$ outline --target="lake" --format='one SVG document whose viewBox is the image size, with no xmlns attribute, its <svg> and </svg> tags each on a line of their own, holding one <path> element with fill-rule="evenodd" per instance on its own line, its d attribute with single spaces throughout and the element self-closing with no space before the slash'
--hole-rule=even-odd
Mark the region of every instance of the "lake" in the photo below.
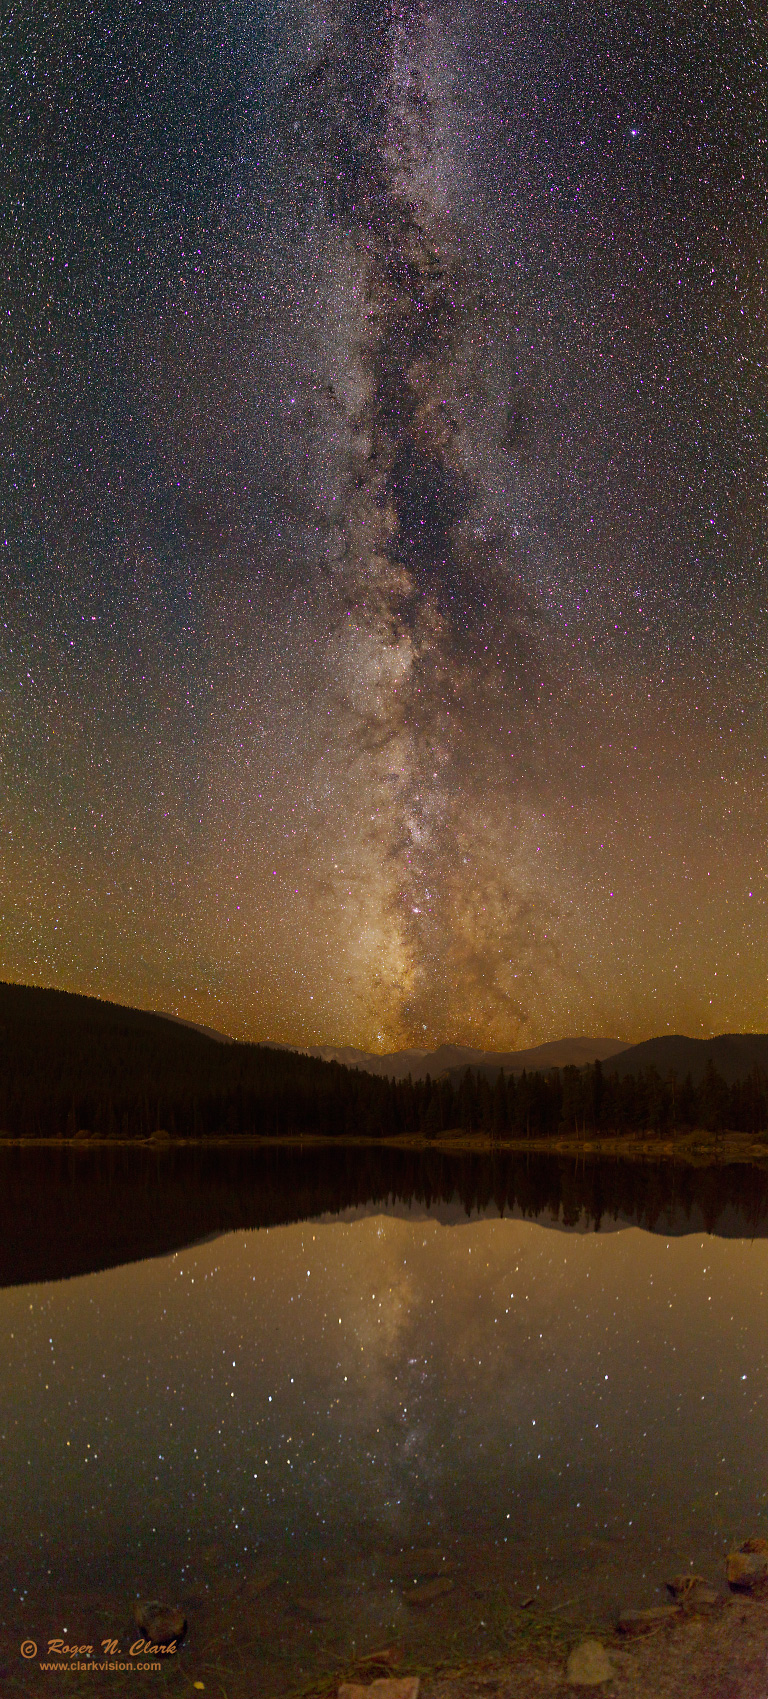
<svg viewBox="0 0 768 1699">
<path fill-rule="evenodd" d="M 1 1468 L 0 1559 L 3 1587 L 0 1664 L 31 1695 L 51 1680 L 18 1656 L 21 1640 L 130 1644 L 135 1599 L 161 1599 L 185 1612 L 190 1629 L 178 1658 L 158 1675 L 111 1676 L 108 1690 L 138 1693 L 199 1682 L 227 1698 L 294 1691 L 366 1652 L 397 1644 L 410 1665 L 497 1653 L 525 1621 L 534 1633 L 608 1621 L 619 1608 L 661 1601 L 665 1576 L 690 1568 L 720 1580 L 724 1551 L 747 1534 L 768 1532 L 768 1181 L 758 1168 L 696 1169 L 499 1153 L 488 1157 L 366 1148 L 114 1148 L 0 1151 Z"/>
</svg>

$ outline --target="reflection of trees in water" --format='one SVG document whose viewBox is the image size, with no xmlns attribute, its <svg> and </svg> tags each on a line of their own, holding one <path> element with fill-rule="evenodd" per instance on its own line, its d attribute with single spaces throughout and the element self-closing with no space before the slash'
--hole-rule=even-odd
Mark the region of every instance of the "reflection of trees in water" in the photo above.
<svg viewBox="0 0 768 1699">
<path fill-rule="evenodd" d="M 110 1145 L 81 1149 L 11 1147 L 0 1153 L 0 1283 L 4 1285 L 67 1276 L 171 1251 L 216 1233 L 288 1223 L 357 1208 L 415 1207 L 467 1216 L 489 1212 L 599 1230 L 619 1221 L 664 1234 L 699 1230 L 735 1236 L 768 1236 L 768 1174 L 746 1164 L 703 1168 L 601 1159 L 568 1159 L 535 1152 L 457 1153 L 332 1145 L 303 1150 L 277 1145 L 259 1149 L 184 1147 L 157 1149 Z"/>
</svg>

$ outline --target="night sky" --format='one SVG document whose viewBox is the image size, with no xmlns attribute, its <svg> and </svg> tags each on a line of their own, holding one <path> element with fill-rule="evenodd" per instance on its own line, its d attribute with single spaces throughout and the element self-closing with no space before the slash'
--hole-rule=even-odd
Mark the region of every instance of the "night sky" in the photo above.
<svg viewBox="0 0 768 1699">
<path fill-rule="evenodd" d="M 4 32 L 13 67 L 4 170 L 0 676 L 3 728 L 3 977 L 85 991 L 206 1021 L 239 1037 L 384 1048 L 446 1040 L 508 1048 L 580 1031 L 624 1037 L 766 1028 L 766 204 L 768 185 L 768 27 L 734 0 L 587 6 L 584 0 L 220 4 L 21 0 Z"/>
</svg>

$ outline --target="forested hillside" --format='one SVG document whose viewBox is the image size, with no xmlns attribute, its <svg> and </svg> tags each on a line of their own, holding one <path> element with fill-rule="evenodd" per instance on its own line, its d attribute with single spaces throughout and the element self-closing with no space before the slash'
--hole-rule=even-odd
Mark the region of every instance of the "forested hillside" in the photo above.
<svg viewBox="0 0 768 1699">
<path fill-rule="evenodd" d="M 171 1137 L 276 1136 L 303 1134 L 380 1138 L 414 1133 L 434 1137 L 453 1129 L 518 1138 L 536 1138 L 600 1132 L 665 1132 L 695 1128 L 756 1134 L 768 1127 L 768 1076 L 756 1067 L 746 1078 L 727 1083 L 710 1064 L 698 1084 L 650 1068 L 620 1078 L 600 1065 L 517 1075 L 466 1070 L 458 1077 L 392 1080 L 294 1052 L 246 1043 L 223 1043 L 164 1017 L 62 992 L 0 984 L 0 1132 L 16 1137 L 71 1137 L 85 1133 L 104 1138 L 147 1138 L 162 1130 Z"/>
</svg>

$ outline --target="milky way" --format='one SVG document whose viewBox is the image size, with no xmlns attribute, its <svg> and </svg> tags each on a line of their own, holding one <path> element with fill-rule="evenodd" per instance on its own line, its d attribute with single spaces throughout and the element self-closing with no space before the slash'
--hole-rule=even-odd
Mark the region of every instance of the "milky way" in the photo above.
<svg viewBox="0 0 768 1699">
<path fill-rule="evenodd" d="M 520 508 L 520 478 L 513 474 L 500 493 L 492 488 L 492 454 L 473 453 L 472 422 L 483 421 L 473 349 L 488 340 L 488 303 L 482 303 L 479 258 L 452 215 L 449 77 L 443 61 L 446 23 L 423 6 L 385 8 L 379 17 L 343 18 L 326 56 L 301 82 L 331 114 L 324 163 L 344 167 L 326 180 L 327 211 L 346 226 L 342 255 L 353 299 L 341 355 L 317 381 L 345 427 L 337 484 L 326 511 L 329 565 L 341 606 L 329 645 L 341 680 L 334 727 L 368 817 L 363 841 L 344 849 L 333 899 L 343 907 L 343 878 L 366 879 L 364 932 L 371 941 L 379 1018 L 421 1030 L 468 1021 L 525 1019 L 514 985 L 543 912 L 515 843 L 523 823 L 510 764 L 522 754 L 516 700 L 506 700 L 508 690 L 527 696 L 538 661 L 534 624 L 514 558 L 515 510 Z M 351 42 L 358 70 L 353 88 L 345 64 Z M 337 309 L 332 294 L 326 307 L 331 335 Z"/>
<path fill-rule="evenodd" d="M 6 728 L 4 974 L 183 1012 L 244 1036 L 377 1046 L 450 1039 L 509 1047 L 573 1031 L 704 1031 L 765 1026 L 764 688 L 766 36 L 737 6 L 663 20 L 649 7 L 598 16 L 588 7 L 422 3 L 155 11 L 128 3 L 81 16 L 17 15 L 6 276 L 3 698 Z"/>
</svg>

